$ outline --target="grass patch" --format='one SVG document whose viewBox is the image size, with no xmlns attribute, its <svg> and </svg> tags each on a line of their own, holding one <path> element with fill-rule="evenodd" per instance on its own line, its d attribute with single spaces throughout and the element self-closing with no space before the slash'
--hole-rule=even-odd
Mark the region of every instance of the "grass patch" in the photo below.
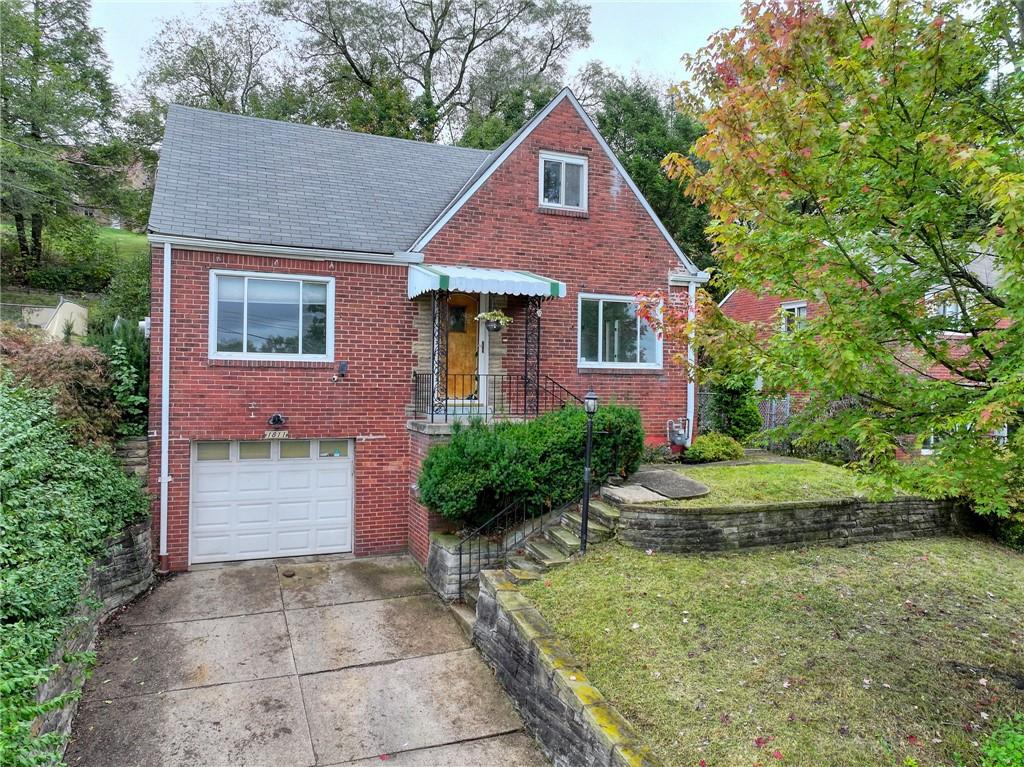
<svg viewBox="0 0 1024 767">
<path fill-rule="evenodd" d="M 1024 707 L 1024 557 L 994 544 L 969 539 L 939 538 L 848 547 L 709 556 L 648 555 L 611 542 L 594 548 L 585 559 L 550 573 L 525 591 L 574 651 L 592 680 L 669 767 L 729 767 L 772 764 L 822 767 L 899 766 L 978 765 L 982 737 L 1000 719 Z"/>
<path fill-rule="evenodd" d="M 707 465 L 678 468 L 681 473 L 708 486 L 711 492 L 704 497 L 670 502 L 672 507 L 693 508 L 712 506 L 738 506 L 797 501 L 832 499 L 863 495 L 856 476 L 852 471 L 831 465 L 810 461 L 802 461 L 795 463 L 757 463 L 723 466 Z"/>
<path fill-rule="evenodd" d="M 97 232 L 100 242 L 113 248 L 115 255 L 120 258 L 149 253 L 149 245 L 146 235 L 123 229 L 116 229 L 109 227 L 98 227 Z"/>
</svg>

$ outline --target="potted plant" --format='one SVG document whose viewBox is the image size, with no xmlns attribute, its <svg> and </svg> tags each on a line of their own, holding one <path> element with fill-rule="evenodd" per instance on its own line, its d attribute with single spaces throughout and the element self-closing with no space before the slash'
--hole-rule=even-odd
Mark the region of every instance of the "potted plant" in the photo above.
<svg viewBox="0 0 1024 767">
<path fill-rule="evenodd" d="M 491 332 L 499 332 L 512 323 L 512 318 L 500 310 L 493 310 L 487 312 L 481 313 L 476 316 L 477 321 L 484 321 L 486 329 Z"/>
</svg>

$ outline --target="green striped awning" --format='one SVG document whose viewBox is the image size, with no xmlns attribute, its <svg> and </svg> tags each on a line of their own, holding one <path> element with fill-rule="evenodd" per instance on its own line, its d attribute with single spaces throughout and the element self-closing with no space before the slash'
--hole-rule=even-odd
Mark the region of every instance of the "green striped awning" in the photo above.
<svg viewBox="0 0 1024 767">
<path fill-rule="evenodd" d="M 408 295 L 410 299 L 431 291 L 455 291 L 459 292 L 552 297 L 558 298 L 566 295 L 565 283 L 525 271 L 458 266 L 415 264 L 408 267 Z"/>
</svg>

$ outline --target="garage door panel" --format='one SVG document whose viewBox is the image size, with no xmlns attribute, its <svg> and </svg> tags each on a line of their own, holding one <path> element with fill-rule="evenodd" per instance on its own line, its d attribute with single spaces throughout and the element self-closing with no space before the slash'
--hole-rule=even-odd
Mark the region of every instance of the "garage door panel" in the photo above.
<svg viewBox="0 0 1024 767">
<path fill-rule="evenodd" d="M 284 524 L 298 522 L 313 522 L 313 517 L 312 510 L 313 506 L 313 502 L 309 501 L 300 501 L 296 502 L 282 502 L 278 503 L 278 522 Z"/>
<path fill-rule="evenodd" d="M 353 460 L 327 456 L 304 459 L 238 460 L 238 445 L 234 444 L 231 451 L 232 460 L 194 461 L 192 466 L 191 561 L 196 563 L 352 551 Z"/>
<path fill-rule="evenodd" d="M 313 539 L 312 532 L 307 528 L 306 530 L 279 530 L 277 533 L 277 548 L 279 553 L 284 554 L 309 553 L 313 547 L 312 543 Z"/>
<path fill-rule="evenodd" d="M 201 493 L 204 497 L 219 494 L 228 495 L 232 493 L 235 487 L 234 477 L 230 471 L 219 467 L 212 470 L 200 463 L 196 465 L 202 467 L 202 471 L 193 471 L 193 487 L 196 492 Z"/>
<path fill-rule="evenodd" d="M 348 518 L 350 505 L 347 501 L 320 501 L 316 503 L 316 511 L 315 518 L 319 521 L 329 521 L 335 523 L 339 520 Z"/>
<path fill-rule="evenodd" d="M 260 469 L 253 467 L 248 467 L 243 471 L 238 471 L 236 490 L 242 494 L 264 494 L 271 490 L 273 485 L 273 470 L 271 466 L 267 465 Z"/>
<path fill-rule="evenodd" d="M 277 488 L 282 491 L 291 490 L 311 490 L 315 487 L 314 476 L 314 471 L 310 469 L 299 470 L 295 469 L 277 471 Z"/>
<path fill-rule="evenodd" d="M 323 529 L 316 530 L 316 545 L 317 553 L 323 553 L 340 549 L 347 550 L 351 548 L 351 529 L 347 528 Z"/>
<path fill-rule="evenodd" d="M 268 502 L 257 504 L 239 504 L 236 508 L 237 511 L 235 521 L 240 525 L 258 525 L 267 526 L 273 522 L 273 504 Z"/>
<path fill-rule="evenodd" d="M 233 517 L 234 509 L 231 505 L 217 504 L 203 504 L 194 507 L 193 529 L 197 530 L 218 529 L 230 526 Z"/>
<path fill-rule="evenodd" d="M 240 533 L 236 534 L 235 538 L 238 554 L 246 558 L 256 558 L 274 556 L 271 544 L 273 536 L 271 532 L 251 532 L 249 533 Z"/>
<path fill-rule="evenodd" d="M 315 477 L 316 486 L 318 489 L 344 491 L 345 496 L 350 494 L 351 486 L 351 462 L 346 462 L 341 465 L 337 465 L 337 470 L 321 472 L 318 472 Z"/>
<path fill-rule="evenodd" d="M 232 536 L 226 534 L 217 536 L 208 535 L 193 540 L 191 553 L 193 561 L 218 561 L 232 554 Z"/>
</svg>

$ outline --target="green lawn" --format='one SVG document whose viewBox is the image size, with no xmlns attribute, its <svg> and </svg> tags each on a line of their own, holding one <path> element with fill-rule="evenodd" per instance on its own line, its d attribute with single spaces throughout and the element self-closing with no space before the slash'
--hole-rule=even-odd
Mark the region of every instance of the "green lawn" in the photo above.
<svg viewBox="0 0 1024 767">
<path fill-rule="evenodd" d="M 999 719 L 1024 708 L 1024 557 L 994 544 L 969 539 L 939 538 L 856 546 L 709 556 L 648 555 L 611 542 L 594 548 L 587 558 L 550 573 L 525 591 L 571 647 L 590 677 L 669 767 L 743 767 L 780 764 L 807 767 L 929 767 L 979 764 L 978 744 Z"/>
<path fill-rule="evenodd" d="M 149 247 L 146 235 L 122 229 L 115 229 L 108 227 L 98 227 L 98 235 L 101 242 L 113 246 L 115 254 L 123 258 L 131 255 L 148 253 Z"/>
<path fill-rule="evenodd" d="M 864 494 L 858 485 L 857 476 L 847 469 L 811 461 L 802 461 L 797 463 L 753 463 L 746 465 L 730 465 L 722 466 L 713 464 L 679 467 L 678 471 L 709 486 L 711 492 L 704 497 L 671 502 L 671 506 L 686 508 L 714 506 L 743 506 L 756 504 L 841 498 Z"/>
</svg>

